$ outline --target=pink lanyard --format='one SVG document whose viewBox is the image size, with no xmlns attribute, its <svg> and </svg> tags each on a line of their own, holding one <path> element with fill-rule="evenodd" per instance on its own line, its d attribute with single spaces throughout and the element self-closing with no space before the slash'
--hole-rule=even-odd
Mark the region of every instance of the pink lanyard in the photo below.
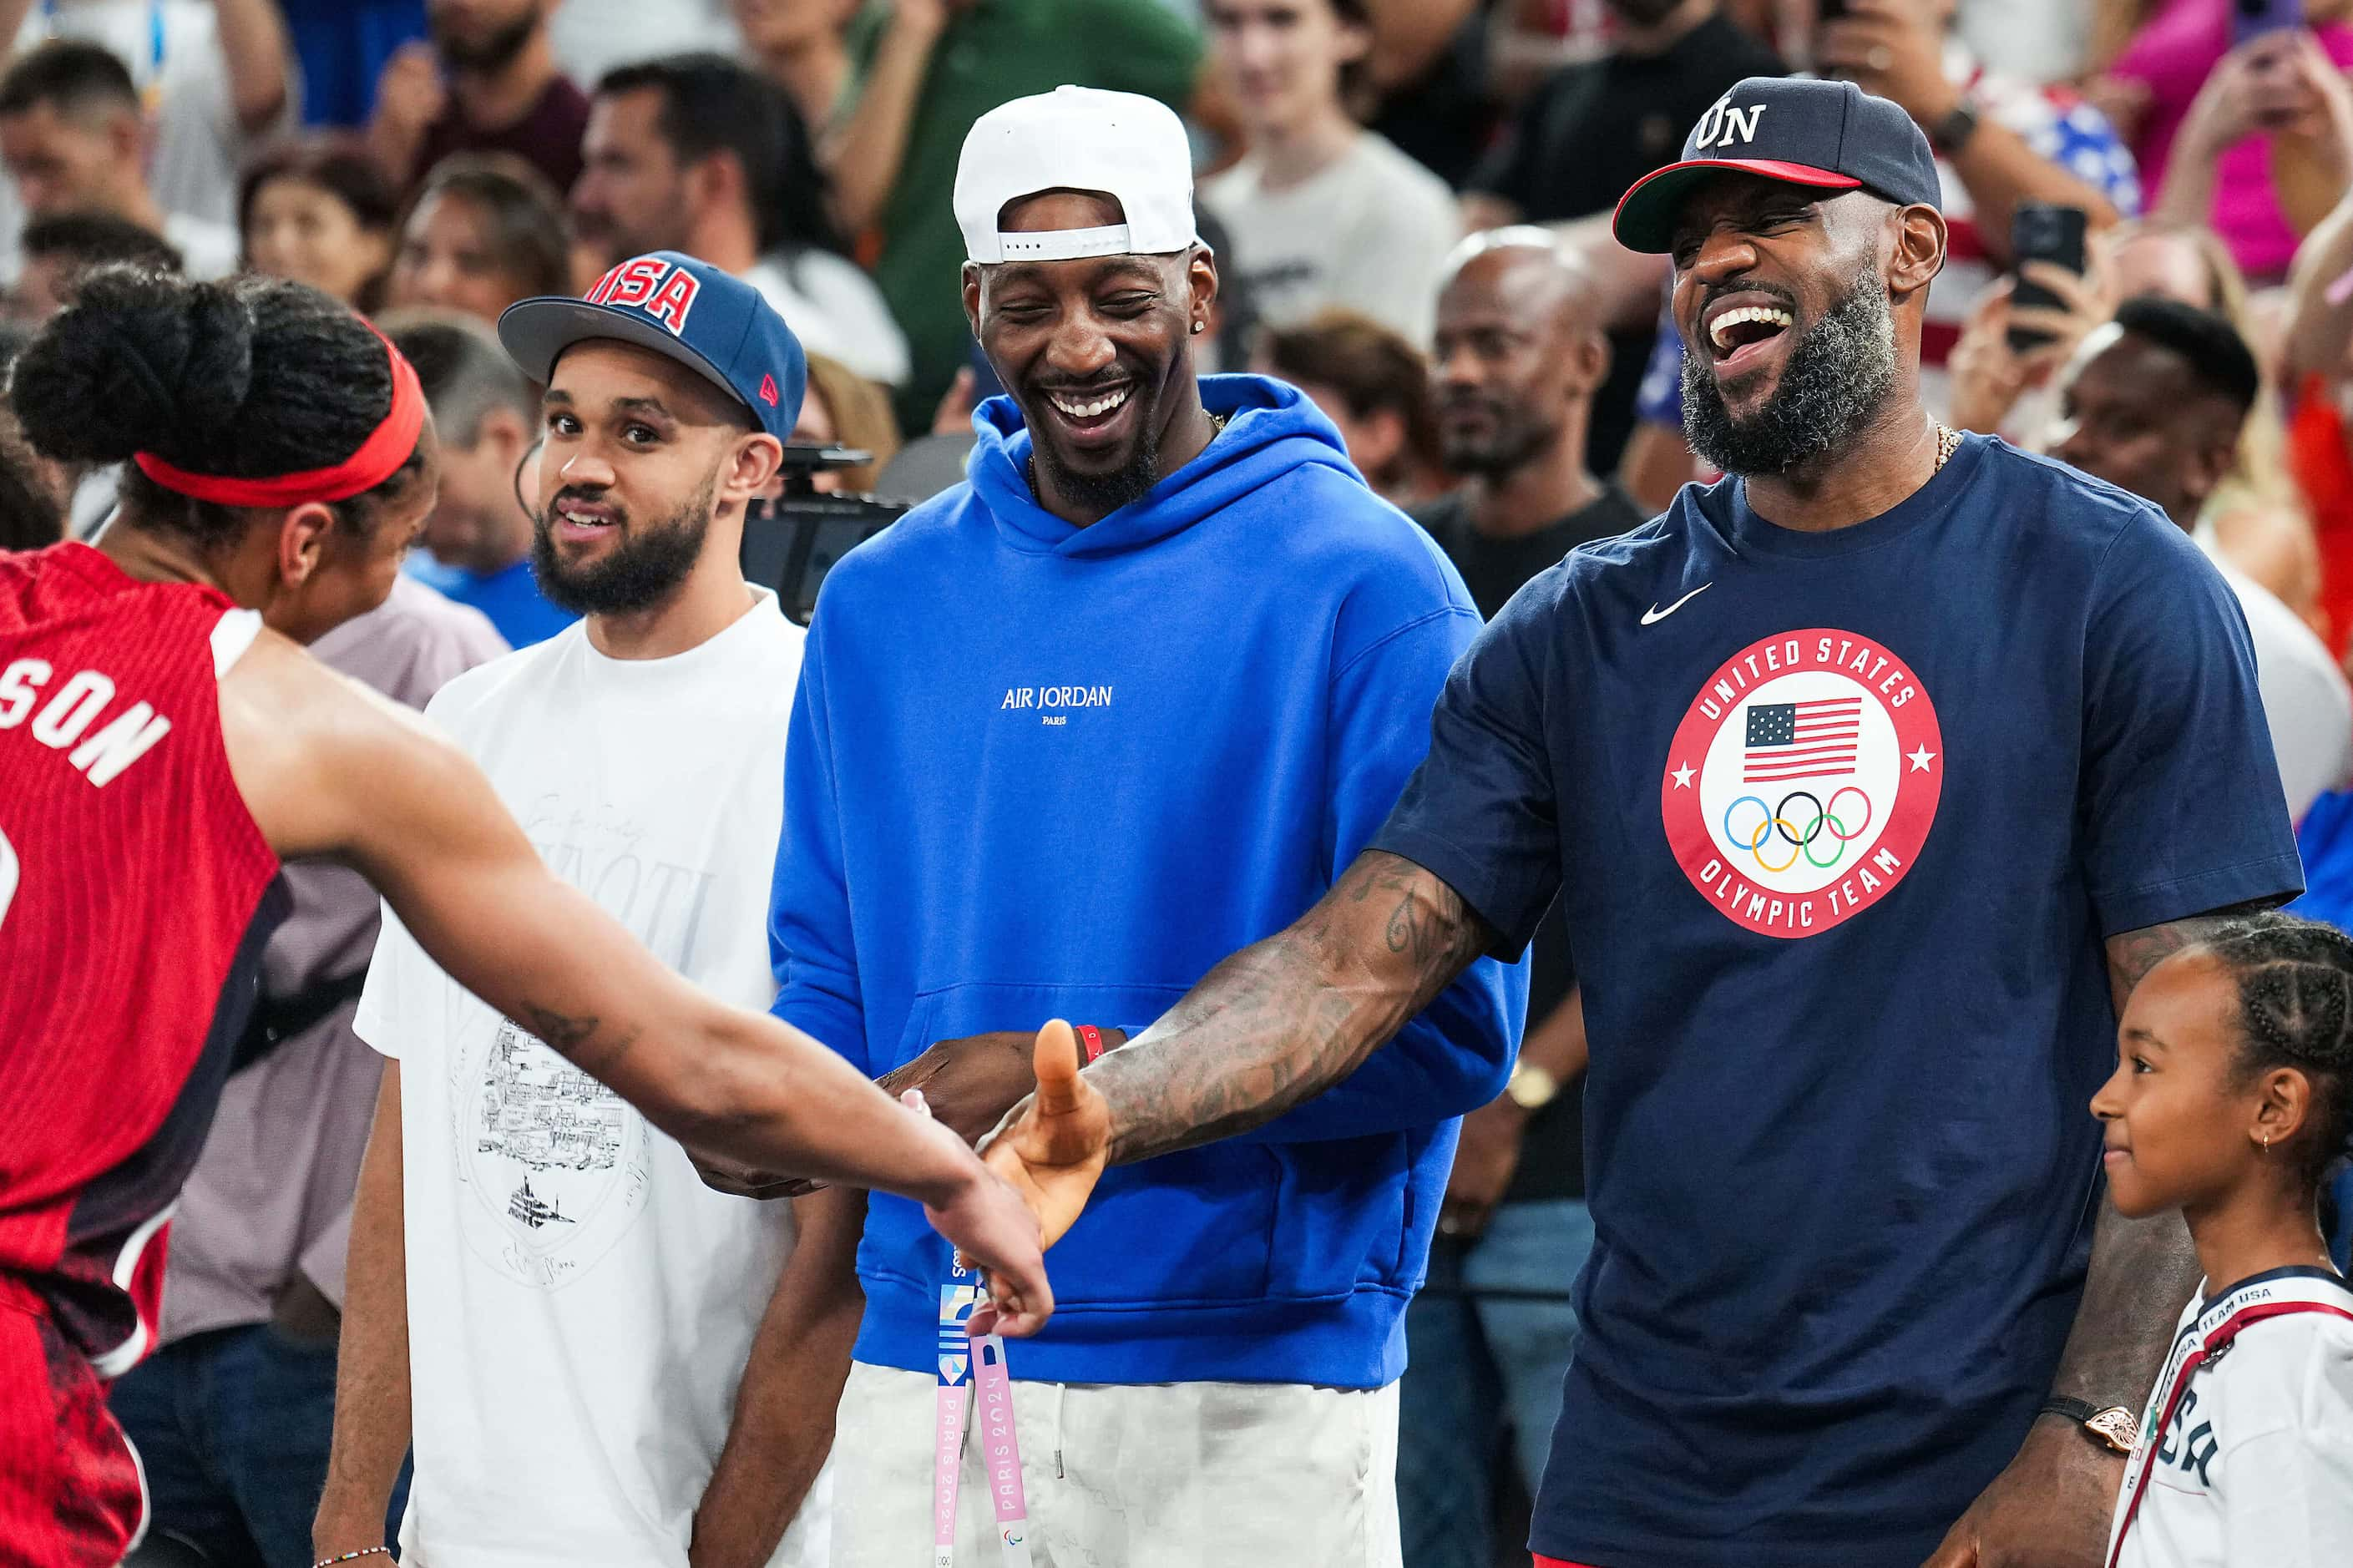
<svg viewBox="0 0 2353 1568">
<path fill-rule="evenodd" d="M 934 1516 L 934 1568 L 953 1568 L 967 1386 L 976 1386 L 979 1435 L 998 1528 L 1004 1568 L 1030 1568 L 1026 1504 L 1004 1343 L 999 1336 L 969 1337 L 965 1325 L 986 1295 L 977 1271 L 952 1265 L 941 1294 L 936 1349 L 938 1370 L 935 1425 Z"/>
<path fill-rule="evenodd" d="M 2324 1312 L 2351 1320 L 2343 1286 L 2291 1278 L 2255 1281 L 2227 1294 L 2180 1332 L 2153 1392 L 2139 1440 L 2128 1462 L 2122 1489 L 2123 1503 L 2107 1559 L 2107 1568 L 2116 1568 L 2155 1467 L 2155 1457 L 2198 1368 L 2221 1355 L 2242 1330 L 2265 1319 L 2298 1312 Z"/>
</svg>

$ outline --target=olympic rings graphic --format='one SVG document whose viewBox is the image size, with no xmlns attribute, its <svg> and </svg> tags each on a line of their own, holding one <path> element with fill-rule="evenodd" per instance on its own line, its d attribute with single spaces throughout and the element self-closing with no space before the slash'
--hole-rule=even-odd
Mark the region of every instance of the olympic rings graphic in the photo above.
<svg viewBox="0 0 2353 1568">
<path fill-rule="evenodd" d="M 1820 799 L 1810 792 L 1795 791 L 1785 796 L 1774 815 L 1774 827 L 1783 838 L 1794 847 L 1810 847 L 1827 823 L 1828 816 Z M 1816 812 L 1816 817 L 1801 838 L 1789 828 L 1785 815 L 1791 802 L 1801 797 L 1810 801 Z"/>
<path fill-rule="evenodd" d="M 1872 800 L 1864 791 L 1855 785 L 1847 785 L 1833 794 L 1825 811 L 1825 818 L 1831 822 L 1833 834 L 1842 841 L 1852 841 L 1868 829 L 1873 816 Z M 1847 794 L 1854 794 L 1862 803 L 1862 818 L 1852 831 L 1844 831 L 1834 814 L 1840 799 Z"/>
<path fill-rule="evenodd" d="M 1760 868 L 1775 874 L 1791 869 L 1801 857 L 1812 867 L 1825 870 L 1834 868 L 1843 858 L 1847 845 L 1860 838 L 1868 829 L 1874 814 L 1869 795 L 1852 784 L 1835 792 L 1826 803 L 1810 792 L 1798 789 L 1783 796 L 1778 806 L 1768 806 L 1759 795 L 1739 795 L 1726 805 L 1723 817 L 1724 837 L 1731 844 L 1749 852 Z M 1847 795 L 1854 795 L 1861 803 L 1862 818 L 1850 829 L 1836 809 Z M 1760 816 L 1752 831 L 1743 832 L 1734 828 L 1734 815 L 1743 804 L 1755 805 Z M 1814 814 L 1801 827 L 1790 819 L 1790 807 L 1798 799 L 1807 800 Z M 1777 837 L 1789 847 L 1788 857 L 1777 863 L 1767 858 L 1765 845 Z M 1816 843 L 1826 832 L 1832 842 L 1827 859 L 1816 854 Z"/>
</svg>

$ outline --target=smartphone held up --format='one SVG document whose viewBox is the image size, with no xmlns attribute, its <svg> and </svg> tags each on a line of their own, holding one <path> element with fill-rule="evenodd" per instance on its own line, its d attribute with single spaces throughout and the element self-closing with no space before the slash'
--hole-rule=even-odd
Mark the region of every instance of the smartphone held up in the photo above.
<svg viewBox="0 0 2353 1568">
<path fill-rule="evenodd" d="M 2058 266 L 2080 278 L 2086 270 L 2087 215 L 2083 208 L 2043 203 L 2021 203 L 2012 216 L 2011 251 L 2014 266 L 2021 269 L 2012 296 L 2012 308 L 2063 310 L 2067 303 L 2047 288 L 2023 277 L 2024 264 L 2038 261 Z M 2024 353 L 2052 340 L 2049 333 L 2012 326 L 2006 336 L 2012 353 Z"/>
</svg>

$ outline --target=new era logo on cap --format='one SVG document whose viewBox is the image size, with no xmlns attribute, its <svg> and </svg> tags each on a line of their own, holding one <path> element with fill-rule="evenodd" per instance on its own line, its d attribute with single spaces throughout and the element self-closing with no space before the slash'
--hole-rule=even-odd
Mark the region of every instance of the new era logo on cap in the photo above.
<svg viewBox="0 0 2353 1568">
<path fill-rule="evenodd" d="M 1904 110 L 1889 100 L 1865 94 L 1855 83 L 1812 79 L 1749 78 L 1736 84 L 1702 116 L 1686 141 L 1681 160 L 1638 181 L 1620 204 L 1613 227 L 1620 243 L 1638 252 L 1665 253 L 1685 201 L 1704 183 L 1730 172 L 1829 192 L 1862 189 L 1894 204 L 1941 205 L 1940 181 L 1926 137 Z"/>
<path fill-rule="evenodd" d="M 518 365 L 535 381 L 546 383 L 566 348 L 591 340 L 621 341 L 676 361 L 727 392 L 763 429 L 785 442 L 797 419 L 806 386 L 806 355 L 784 320 L 753 285 L 700 259 L 667 250 L 636 257 L 613 267 L 583 298 L 543 297 L 517 302 L 500 318 L 499 336 Z"/>
</svg>

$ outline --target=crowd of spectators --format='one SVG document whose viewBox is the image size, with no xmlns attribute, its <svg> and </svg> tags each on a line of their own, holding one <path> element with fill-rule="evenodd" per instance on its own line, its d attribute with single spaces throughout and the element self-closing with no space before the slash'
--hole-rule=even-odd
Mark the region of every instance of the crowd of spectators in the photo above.
<svg viewBox="0 0 2353 1568">
<path fill-rule="evenodd" d="M 539 436 L 538 398 L 489 329 L 518 299 L 582 290 L 622 258 L 679 250 L 752 283 L 810 351 L 798 439 L 870 454 L 818 487 L 894 495 L 892 459 L 906 442 L 959 436 L 994 382 L 967 326 L 950 190 L 965 130 L 992 106 L 1070 81 L 1147 94 L 1186 114 L 1199 159 L 1198 205 L 1223 289 L 1204 360 L 1291 380 L 1329 416 L 1371 488 L 1425 525 L 1487 615 L 1576 545 L 1637 527 L 1702 469 L 1681 431 L 1682 343 L 1661 312 L 1665 261 L 1619 248 L 1608 215 L 1740 78 L 1805 70 L 1847 78 L 1904 108 L 1936 150 L 1952 255 L 1928 301 L 1922 391 L 1941 418 L 2065 461 L 2154 501 L 2213 556 L 2245 609 L 2289 808 L 2302 819 L 2311 913 L 2353 915 L 2353 4 L 2304 0 L 2305 26 L 2241 37 L 2224 0 L 0 0 L 0 356 L 69 300 L 81 273 L 117 262 L 208 278 L 247 269 L 311 284 L 375 318 L 418 367 L 440 433 L 442 489 L 401 594 L 321 654 L 411 705 L 469 665 L 569 623 L 534 584 L 525 461 Z M 167 1351 L 123 1389 L 161 1510 L 220 1562 L 307 1562 L 309 1502 L 277 1504 L 325 1454 L 317 1346 L 334 1336 L 345 1224 L 375 1062 L 348 1029 L 375 916 L 357 880 L 319 874 L 270 951 L 264 1016 L 277 1024 L 233 1087 L 182 1224 Z M 1555 928 L 1538 932 L 1525 1082 L 1468 1121 L 1426 1296 L 1413 1310 L 1400 1492 L 1409 1565 L 1485 1564 L 1513 1541 L 1498 1512 L 1533 1491 L 1577 1325 L 1567 1301 L 1529 1284 L 1590 1243 L 1579 1155 L 1583 1036 L 1572 956 Z M 0 409 L 0 548 L 27 548 L 103 522 L 114 479 L 37 458 Z M 2055 206 L 2082 215 L 2083 257 L 2016 254 L 2021 216 Z"/>
</svg>

